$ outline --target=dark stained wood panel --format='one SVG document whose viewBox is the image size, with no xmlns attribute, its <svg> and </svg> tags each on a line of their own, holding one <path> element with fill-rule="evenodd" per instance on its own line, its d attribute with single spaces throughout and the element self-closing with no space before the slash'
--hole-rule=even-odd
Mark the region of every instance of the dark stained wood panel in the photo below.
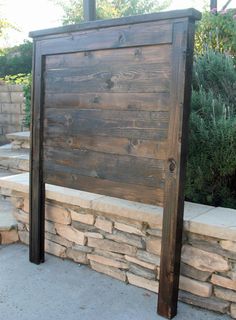
<svg viewBox="0 0 236 320">
<path fill-rule="evenodd" d="M 44 217 L 45 183 L 49 183 L 80 190 L 156 205 L 164 206 L 158 313 L 170 319 L 176 315 L 180 266 L 184 195 L 184 179 L 186 159 L 187 131 L 191 85 L 191 71 L 193 52 L 194 22 L 201 17 L 199 11 L 188 10 L 139 16 L 84 24 L 37 32 L 33 33 L 35 52 L 32 98 L 32 145 L 31 156 L 30 201 L 32 213 L 30 217 L 30 260 L 35 263 L 44 262 Z"/>
<path fill-rule="evenodd" d="M 75 175 L 80 177 L 78 188 L 83 188 L 82 183 L 88 176 L 90 181 L 94 181 L 94 185 L 99 187 L 89 191 L 105 190 L 101 187 L 111 182 L 116 183 L 116 188 L 109 190 L 109 195 L 116 196 L 118 182 L 134 186 L 140 185 L 154 189 L 163 190 L 165 177 L 164 164 L 166 153 L 165 142 L 168 138 L 170 105 L 171 53 L 170 44 L 157 47 L 151 46 L 135 48 L 124 48 L 117 50 L 112 49 L 100 51 L 80 52 L 46 56 L 44 76 L 44 162 L 45 182 L 49 182 L 50 173 L 55 169 L 69 175 L 73 171 Z M 130 199 L 129 192 L 122 188 L 118 190 L 120 197 L 123 189 L 123 198 Z M 68 178 L 63 180 L 67 187 L 73 187 L 75 182 Z M 163 203 L 162 192 L 158 199 L 150 202 Z M 62 142 L 59 149 L 52 141 Z M 150 195 L 143 197 L 150 200 Z M 132 195 L 132 200 L 136 199 Z"/>
</svg>

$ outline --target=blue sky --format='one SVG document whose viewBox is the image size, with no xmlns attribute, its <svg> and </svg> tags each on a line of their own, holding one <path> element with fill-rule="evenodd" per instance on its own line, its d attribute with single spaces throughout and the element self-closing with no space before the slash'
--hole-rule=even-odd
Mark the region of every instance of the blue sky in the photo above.
<svg viewBox="0 0 236 320">
<path fill-rule="evenodd" d="M 63 12 L 60 8 L 55 6 L 52 1 L 48 0 L 0 0 L 1 5 L 0 8 L 0 17 L 3 17 L 7 19 L 21 30 L 21 32 L 11 32 L 1 45 L 9 46 L 23 42 L 23 40 L 27 38 L 29 31 L 53 27 L 60 25 L 60 20 L 62 16 Z M 172 10 L 193 7 L 199 10 L 202 10 L 204 4 L 204 0 L 173 0 L 171 5 L 168 9 Z M 226 0 L 218 0 L 218 4 L 219 8 L 220 8 L 225 4 Z M 236 7 L 236 0 L 232 0 L 231 7 Z"/>
</svg>

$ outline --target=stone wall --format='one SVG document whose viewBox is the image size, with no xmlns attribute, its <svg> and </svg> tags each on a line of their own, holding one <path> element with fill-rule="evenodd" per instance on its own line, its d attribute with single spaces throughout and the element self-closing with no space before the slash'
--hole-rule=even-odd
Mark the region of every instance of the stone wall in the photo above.
<svg viewBox="0 0 236 320">
<path fill-rule="evenodd" d="M 119 280 L 157 293 L 160 263 L 162 212 L 162 208 L 104 196 L 69 189 L 51 185 L 47 185 L 45 248 L 48 253 L 64 258 L 71 259 L 78 263 L 86 264 L 96 271 L 104 273 Z M 198 204 L 186 203 L 185 209 L 183 246 L 179 298 L 184 302 L 222 313 L 227 313 L 236 319 L 236 210 L 212 207 Z M 21 174 L 16 176 L 0 179 L 1 193 L 10 196 L 16 209 L 15 216 L 18 222 L 18 231 L 20 240 L 24 243 L 29 244 L 29 225 L 28 174 Z"/>
<path fill-rule="evenodd" d="M 18 85 L 4 85 L 0 83 L 0 143 L 7 142 L 6 135 L 8 133 L 23 131 L 26 129 L 23 124 L 24 116 L 25 114 L 24 109 L 25 107 L 24 102 L 24 98 L 22 86 Z"/>
</svg>

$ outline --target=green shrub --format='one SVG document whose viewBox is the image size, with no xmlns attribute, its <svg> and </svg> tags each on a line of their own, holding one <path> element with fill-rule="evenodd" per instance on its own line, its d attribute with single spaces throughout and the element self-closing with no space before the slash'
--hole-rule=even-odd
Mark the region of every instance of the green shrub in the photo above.
<svg viewBox="0 0 236 320">
<path fill-rule="evenodd" d="M 232 58 L 220 53 L 212 52 L 208 52 L 203 56 L 197 57 L 194 64 L 193 77 L 192 108 L 190 119 L 190 128 L 189 151 L 187 167 L 187 174 L 185 194 L 187 200 L 218 206 L 224 206 L 236 208 L 236 106 L 235 102 L 236 96 L 236 71 L 233 65 Z"/>
<path fill-rule="evenodd" d="M 236 93 L 236 75 L 235 68 L 232 57 L 224 54 L 220 54 L 209 49 L 204 55 L 197 56 L 194 64 L 193 85 L 193 90 L 199 91 L 201 87 L 207 91 L 212 90 L 216 95 L 220 95 L 224 100 L 226 102 L 230 104 L 236 104 Z"/>
</svg>

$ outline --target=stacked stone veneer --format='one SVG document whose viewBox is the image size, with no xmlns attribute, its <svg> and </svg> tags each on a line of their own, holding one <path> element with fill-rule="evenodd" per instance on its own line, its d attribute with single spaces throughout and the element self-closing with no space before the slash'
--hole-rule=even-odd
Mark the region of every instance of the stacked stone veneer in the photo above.
<svg viewBox="0 0 236 320">
<path fill-rule="evenodd" d="M 22 86 L 18 85 L 5 85 L 0 83 L 0 142 L 5 142 L 7 133 L 23 131 L 26 129 L 23 124 L 25 115 L 25 108 L 23 91 Z"/>
<path fill-rule="evenodd" d="M 160 263 L 162 208 L 99 195 L 69 189 L 55 186 L 47 185 L 45 248 L 48 253 L 64 258 L 71 259 L 78 263 L 89 265 L 93 269 L 125 282 L 144 288 L 154 292 L 158 292 L 158 284 Z M 185 208 L 185 227 L 180 284 L 180 300 L 201 307 L 223 313 L 227 313 L 236 319 L 236 210 L 186 203 Z M 29 221 L 28 174 L 22 174 L 17 176 L 0 179 L 1 193 L 10 196 L 16 208 L 15 217 L 18 222 L 19 237 L 22 242 L 28 244 L 29 240 Z"/>
</svg>

